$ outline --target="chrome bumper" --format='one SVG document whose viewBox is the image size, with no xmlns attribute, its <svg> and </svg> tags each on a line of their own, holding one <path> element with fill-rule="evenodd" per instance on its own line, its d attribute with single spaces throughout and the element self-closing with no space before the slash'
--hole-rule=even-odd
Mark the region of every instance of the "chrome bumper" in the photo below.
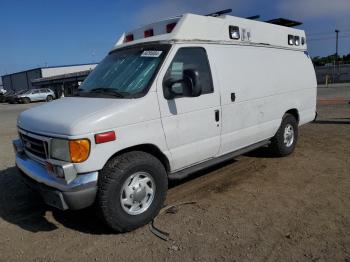
<svg viewBox="0 0 350 262">
<path fill-rule="evenodd" d="M 56 177 L 53 173 L 49 172 L 46 166 L 30 158 L 22 151 L 18 140 L 14 140 L 13 144 L 16 154 L 16 164 L 22 173 L 30 179 L 25 181 L 31 187 L 42 194 L 46 203 L 54 206 L 60 209 L 79 209 L 87 207 L 93 203 L 97 192 L 97 185 L 98 173 L 97 171 L 83 174 L 77 174 L 74 179 L 68 182 L 65 179 Z M 56 201 L 58 198 L 60 203 L 55 204 L 49 199 L 45 198 L 49 195 L 53 197 L 53 193 L 56 197 Z M 63 170 L 72 173 L 72 170 L 68 170 L 71 166 L 66 167 L 62 166 Z"/>
<path fill-rule="evenodd" d="M 95 186 L 97 185 L 98 172 L 93 172 L 79 175 L 71 182 L 67 184 L 65 180 L 56 178 L 46 170 L 46 167 L 29 158 L 25 155 L 20 155 L 16 154 L 16 163 L 18 168 L 22 171 L 28 176 L 34 180 L 38 182 L 57 189 L 61 191 L 74 191 L 85 188 Z"/>
</svg>

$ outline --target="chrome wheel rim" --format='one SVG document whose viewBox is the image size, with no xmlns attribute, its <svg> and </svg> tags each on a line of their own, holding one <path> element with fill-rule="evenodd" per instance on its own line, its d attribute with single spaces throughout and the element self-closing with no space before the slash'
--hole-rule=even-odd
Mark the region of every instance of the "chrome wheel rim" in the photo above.
<svg viewBox="0 0 350 262">
<path fill-rule="evenodd" d="M 292 125 L 291 124 L 287 124 L 284 130 L 284 144 L 288 147 L 292 146 L 292 145 L 294 141 L 294 130 Z"/>
<path fill-rule="evenodd" d="M 123 209 L 127 214 L 132 215 L 138 215 L 146 211 L 151 205 L 154 199 L 155 191 L 156 190 L 155 183 L 153 177 L 149 173 L 145 172 L 138 172 L 129 176 L 124 183 L 121 190 L 120 195 L 120 202 Z"/>
</svg>

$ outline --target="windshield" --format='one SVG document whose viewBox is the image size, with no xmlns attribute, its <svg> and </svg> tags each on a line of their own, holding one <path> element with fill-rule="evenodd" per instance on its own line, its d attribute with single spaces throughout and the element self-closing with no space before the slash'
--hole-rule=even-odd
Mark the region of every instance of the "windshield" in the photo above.
<svg viewBox="0 0 350 262">
<path fill-rule="evenodd" d="M 161 45 L 157 45 L 136 47 L 115 51 L 109 54 L 90 74 L 79 88 L 79 96 L 87 96 L 98 97 L 102 96 L 123 98 L 130 97 L 138 97 L 143 95 L 147 92 L 152 81 L 166 54 L 169 49 L 169 45 Z"/>
<path fill-rule="evenodd" d="M 20 95 L 26 92 L 26 90 L 22 90 L 18 91 L 12 94 L 16 95 Z"/>
</svg>

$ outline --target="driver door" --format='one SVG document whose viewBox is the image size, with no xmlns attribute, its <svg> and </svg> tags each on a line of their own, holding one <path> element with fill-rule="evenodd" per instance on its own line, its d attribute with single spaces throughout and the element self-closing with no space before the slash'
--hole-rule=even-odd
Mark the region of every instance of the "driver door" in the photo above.
<svg viewBox="0 0 350 262">
<path fill-rule="evenodd" d="M 218 89 L 214 85 L 207 53 L 205 48 L 196 46 L 196 47 L 191 46 L 183 47 L 175 46 L 172 50 L 158 78 L 157 83 L 158 97 L 160 108 L 161 118 L 167 144 L 172 156 L 172 164 L 173 170 L 179 170 L 214 157 L 218 154 L 220 147 L 221 119 L 220 104 L 220 97 Z M 164 84 L 170 79 L 181 79 L 183 76 L 183 72 L 188 69 L 198 71 L 200 85 L 202 89 L 202 94 L 197 97 L 178 97 L 167 100 L 164 96 Z M 185 87 L 179 85 L 174 87 L 181 89 Z"/>
<path fill-rule="evenodd" d="M 30 96 L 31 101 L 39 101 L 40 99 L 40 93 L 39 89 L 34 89 L 36 90 L 33 90 Z"/>
<path fill-rule="evenodd" d="M 39 98 L 41 100 L 46 100 L 47 95 L 47 91 L 44 89 L 40 89 Z"/>
</svg>

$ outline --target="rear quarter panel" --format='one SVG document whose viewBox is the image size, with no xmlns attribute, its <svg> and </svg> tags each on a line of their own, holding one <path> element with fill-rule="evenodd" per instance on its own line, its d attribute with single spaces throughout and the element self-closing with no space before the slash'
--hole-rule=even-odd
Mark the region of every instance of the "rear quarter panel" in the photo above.
<svg viewBox="0 0 350 262">
<path fill-rule="evenodd" d="M 314 119 L 316 108 L 316 79 L 314 69 L 311 61 L 306 52 L 266 47 L 262 47 L 227 45 L 213 45 L 207 48 L 211 59 L 215 65 L 216 72 L 220 81 L 222 116 L 222 141 L 221 154 L 229 152 L 272 137 L 276 132 L 286 111 L 296 108 L 300 116 L 300 124 L 306 123 Z M 236 100 L 231 102 L 231 93 L 235 93 Z"/>
</svg>

